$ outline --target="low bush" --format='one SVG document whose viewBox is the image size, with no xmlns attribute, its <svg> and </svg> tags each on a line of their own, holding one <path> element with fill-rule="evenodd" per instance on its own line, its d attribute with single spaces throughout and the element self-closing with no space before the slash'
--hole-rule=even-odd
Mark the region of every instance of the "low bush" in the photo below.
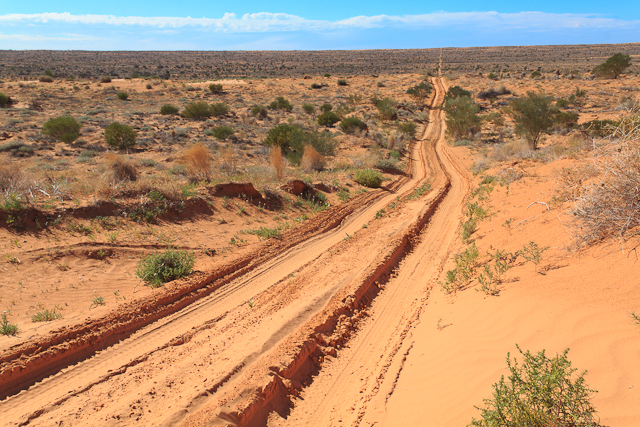
<svg viewBox="0 0 640 427">
<path fill-rule="evenodd" d="M 462 87 L 461 87 L 457 85 L 450 87 L 447 91 L 445 95 L 444 102 L 449 101 L 447 100 L 451 99 L 464 96 L 469 97 L 471 97 L 471 92 L 462 88 Z"/>
<path fill-rule="evenodd" d="M 82 126 L 76 119 L 69 115 L 66 115 L 50 119 L 43 125 L 41 132 L 46 135 L 50 136 L 63 142 L 70 143 L 76 140 L 79 136 L 79 132 Z"/>
<path fill-rule="evenodd" d="M 63 317 L 62 313 L 56 312 L 55 308 L 51 310 L 46 309 L 31 316 L 31 322 L 40 322 L 51 321 L 59 319 Z"/>
<path fill-rule="evenodd" d="M 117 98 L 121 100 L 127 100 L 129 96 L 130 95 L 126 92 L 122 91 L 118 91 L 117 94 Z"/>
<path fill-rule="evenodd" d="M 201 143 L 197 143 L 185 150 L 184 157 L 184 161 L 188 175 L 198 180 L 210 180 L 212 173 L 212 163 L 211 154 L 207 148 Z"/>
<path fill-rule="evenodd" d="M 308 114 L 311 115 L 315 113 L 315 106 L 312 104 L 304 103 L 302 106 L 303 110 Z"/>
<path fill-rule="evenodd" d="M 336 123 L 340 121 L 340 117 L 335 112 L 331 111 L 327 111 L 319 116 L 318 117 L 317 121 L 320 126 L 331 126 Z"/>
<path fill-rule="evenodd" d="M 460 97 L 450 98 L 442 109 L 446 112 L 447 134 L 455 140 L 468 138 L 476 132 L 480 128 L 481 120 L 477 114 L 481 108 L 470 98 L 465 95 Z"/>
<path fill-rule="evenodd" d="M 0 323 L 0 335 L 6 335 L 4 336 L 14 335 L 17 333 L 18 329 L 17 325 L 9 323 L 8 321 L 6 312 L 4 312 L 1 316 L 2 321 Z"/>
<path fill-rule="evenodd" d="M 118 183 L 121 182 L 137 181 L 138 173 L 136 164 L 130 160 L 117 154 L 110 153 L 105 156 L 104 163 L 110 176 L 110 181 Z"/>
<path fill-rule="evenodd" d="M 396 106 L 397 104 L 395 100 L 391 98 L 387 98 L 381 99 L 374 98 L 374 103 L 379 113 L 382 120 L 393 120 L 397 119 L 397 110 Z"/>
<path fill-rule="evenodd" d="M 268 114 L 268 112 L 266 108 L 262 106 L 258 105 L 255 106 L 251 108 L 251 114 L 255 117 L 263 119 L 267 118 Z"/>
<path fill-rule="evenodd" d="M 11 153 L 14 157 L 25 157 L 33 155 L 35 151 L 33 147 L 20 141 L 15 140 L 10 142 L 0 145 L 0 152 L 7 152 Z"/>
<path fill-rule="evenodd" d="M 320 89 L 324 87 L 322 84 L 314 83 L 312 83 L 310 87 L 312 88 L 310 89 Z"/>
<path fill-rule="evenodd" d="M 333 108 L 334 107 L 330 104 L 326 103 L 322 105 L 321 104 L 320 110 L 323 112 L 327 112 L 332 110 Z"/>
<path fill-rule="evenodd" d="M 132 147 L 136 142 L 137 132 L 132 127 L 116 122 L 112 122 L 105 130 L 104 134 L 105 142 L 110 146 L 119 149 L 126 149 Z"/>
<path fill-rule="evenodd" d="M 406 134 L 413 138 L 415 137 L 416 130 L 417 126 L 415 122 L 403 122 L 405 123 L 400 123 L 398 124 L 398 128 L 401 132 Z"/>
<path fill-rule="evenodd" d="M 380 188 L 382 181 L 382 177 L 381 173 L 371 169 L 357 170 L 354 175 L 354 181 L 366 187 L 371 188 Z"/>
<path fill-rule="evenodd" d="M 185 118 L 195 120 L 203 120 L 208 118 L 212 116 L 212 112 L 210 106 L 206 102 L 202 101 L 199 101 L 188 104 L 182 112 L 182 116 Z"/>
<path fill-rule="evenodd" d="M 572 128 L 576 126 L 579 118 L 579 114 L 572 112 L 560 112 L 555 115 L 554 120 L 560 126 L 568 128 Z"/>
<path fill-rule="evenodd" d="M 110 83 L 112 80 L 110 76 L 101 76 L 99 79 L 100 83 Z"/>
<path fill-rule="evenodd" d="M 324 77 L 327 78 L 331 77 L 331 74 L 330 73 L 326 73 L 325 72 Z"/>
<path fill-rule="evenodd" d="M 580 127 L 592 136 L 601 138 L 609 135 L 613 133 L 619 124 L 617 121 L 609 119 L 602 120 L 593 120 L 582 124 Z"/>
<path fill-rule="evenodd" d="M 347 117 L 340 122 L 340 127 L 342 131 L 346 134 L 353 134 L 357 131 L 367 129 L 367 125 L 358 118 L 356 117 Z"/>
<path fill-rule="evenodd" d="M 39 76 L 38 79 L 40 82 L 51 83 L 55 80 L 54 79 L 52 76 L 45 75 L 41 75 L 43 76 Z"/>
<path fill-rule="evenodd" d="M 228 113 L 229 112 L 229 108 L 226 103 L 219 103 L 211 104 L 210 109 L 212 116 L 217 117 L 222 116 Z"/>
<path fill-rule="evenodd" d="M 346 80 L 344 79 L 338 79 L 337 81 L 337 85 L 340 86 L 347 86 L 348 84 Z"/>
<path fill-rule="evenodd" d="M 280 96 L 281 97 L 277 97 L 270 105 L 271 110 L 284 110 L 289 112 L 293 110 L 293 105 L 286 99 L 285 98 Z"/>
<path fill-rule="evenodd" d="M 213 83 L 208 86 L 208 87 L 211 92 L 215 94 L 219 94 L 223 92 L 223 88 L 222 84 L 217 84 Z"/>
<path fill-rule="evenodd" d="M 432 85 L 428 82 L 424 81 L 419 84 L 406 90 L 406 94 L 410 95 L 413 98 L 415 102 L 419 103 L 423 103 L 427 100 L 430 95 L 432 91 Z"/>
<path fill-rule="evenodd" d="M 162 106 L 160 110 L 160 114 L 165 115 L 173 115 L 178 113 L 179 109 L 176 107 L 170 104 L 166 104 Z"/>
<path fill-rule="evenodd" d="M 0 92 L 0 107 L 4 107 L 9 105 L 10 103 L 10 98 L 5 94 Z"/>
<path fill-rule="evenodd" d="M 323 156 L 311 145 L 306 145 L 304 149 L 304 153 L 300 163 L 302 168 L 305 172 L 310 173 L 313 171 L 319 171 L 324 169 L 325 164 Z"/>
<path fill-rule="evenodd" d="M 145 281 L 152 287 L 158 287 L 165 283 L 185 276 L 191 273 L 192 268 L 195 264 L 195 257 L 193 254 L 183 250 L 171 250 L 163 253 L 159 253 L 147 256 L 142 259 L 138 265 L 136 272 L 136 276 Z"/>
<path fill-rule="evenodd" d="M 590 401 L 592 394 L 597 392 L 587 387 L 584 378 L 586 371 L 574 377 L 576 369 L 571 367 L 571 363 L 567 358 L 568 350 L 549 359 L 543 349 L 535 355 L 528 351 L 524 352 L 516 346 L 523 358 L 521 364 L 507 353 L 507 364 L 510 374 L 507 379 L 503 377 L 493 385 L 493 398 L 484 400 L 485 408 L 478 408 L 481 412 L 481 419 L 472 419 L 471 426 L 482 427 L 507 426 L 529 426 L 596 427 L 600 425 L 595 410 Z"/>
<path fill-rule="evenodd" d="M 227 138 L 235 133 L 235 131 L 232 127 L 228 126 L 220 126 L 212 129 L 212 136 L 219 140 L 226 140 Z"/>
</svg>

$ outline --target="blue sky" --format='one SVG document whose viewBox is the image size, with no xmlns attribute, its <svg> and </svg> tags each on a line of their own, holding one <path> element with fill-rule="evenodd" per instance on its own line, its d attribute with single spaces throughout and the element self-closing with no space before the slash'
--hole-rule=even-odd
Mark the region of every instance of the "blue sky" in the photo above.
<svg viewBox="0 0 640 427">
<path fill-rule="evenodd" d="M 174 2 L 117 0 L 94 2 L 74 0 L 43 0 L 19 1 L 0 0 L 0 49 L 119 50 L 291 50 L 417 48 L 516 45 L 619 43 L 640 42 L 640 1 L 606 2 L 592 0 L 576 1 L 541 1 L 528 3 L 509 1 L 468 1 L 448 2 L 371 0 L 346 2 L 333 0 L 304 2 L 290 0 L 229 2 L 188 0 Z"/>
</svg>

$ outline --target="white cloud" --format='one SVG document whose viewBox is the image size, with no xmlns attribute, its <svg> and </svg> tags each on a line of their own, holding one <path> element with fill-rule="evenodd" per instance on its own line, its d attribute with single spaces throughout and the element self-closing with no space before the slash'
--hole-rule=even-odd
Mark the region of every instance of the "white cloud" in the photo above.
<svg viewBox="0 0 640 427">
<path fill-rule="evenodd" d="M 492 28 L 496 30 L 525 29 L 536 31 L 541 30 L 549 30 L 586 28 L 601 29 L 605 28 L 618 29 L 640 26 L 640 21 L 628 21 L 600 17 L 596 15 L 568 14 L 556 14 L 541 12 L 500 13 L 496 12 L 436 12 L 428 14 L 396 16 L 385 15 L 367 16 L 357 16 L 337 21 L 312 20 L 284 13 L 269 13 L 265 12 L 246 14 L 239 17 L 233 13 L 226 13 L 220 18 L 118 16 L 108 15 L 75 15 L 66 13 L 13 14 L 0 15 L 0 24 L 44 24 L 55 23 L 85 25 L 130 26 L 140 26 L 164 29 L 194 27 L 213 31 L 233 33 L 250 33 L 296 31 L 327 31 L 344 29 L 405 28 L 417 29 L 472 25 L 477 28 Z"/>
</svg>

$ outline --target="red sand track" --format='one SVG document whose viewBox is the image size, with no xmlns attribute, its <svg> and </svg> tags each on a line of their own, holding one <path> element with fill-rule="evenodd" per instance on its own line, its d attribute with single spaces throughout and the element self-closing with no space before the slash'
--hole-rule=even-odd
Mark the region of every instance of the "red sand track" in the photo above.
<svg viewBox="0 0 640 427">
<path fill-rule="evenodd" d="M 404 178 L 381 190 L 368 192 L 342 206 L 326 211 L 308 224 L 260 247 L 257 251 L 220 269 L 168 285 L 148 300 L 130 303 L 100 319 L 51 333 L 45 342 L 37 339 L 7 350 L 0 357 L 0 384 L 4 400 L 0 402 L 1 425 L 151 425 L 304 424 L 327 425 L 332 415 L 325 409 L 343 405 L 352 407 L 354 420 L 366 420 L 367 403 L 387 394 L 380 392 L 392 386 L 406 350 L 404 342 L 435 278 L 450 253 L 469 180 L 449 159 L 443 147 L 443 113 L 435 107 L 441 103 L 445 90 L 442 79 L 436 79 L 429 124 L 412 150 L 411 178 Z M 408 197 L 428 179 L 434 190 L 420 197 Z M 359 331 L 335 362 L 325 366 L 352 334 L 357 324 Z M 305 388 L 306 400 L 292 411 L 291 398 Z M 357 370 L 363 381 L 354 381 L 349 375 L 366 362 L 366 370 Z M 384 208 L 386 214 L 376 220 L 376 213 Z"/>
</svg>

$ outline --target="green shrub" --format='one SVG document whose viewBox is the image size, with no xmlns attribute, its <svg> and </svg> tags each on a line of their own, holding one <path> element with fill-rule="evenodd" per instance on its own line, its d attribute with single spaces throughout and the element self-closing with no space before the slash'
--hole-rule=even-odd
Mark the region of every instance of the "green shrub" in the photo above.
<svg viewBox="0 0 640 427">
<path fill-rule="evenodd" d="M 299 125 L 281 124 L 271 129 L 267 137 L 263 143 L 267 146 L 278 146 L 290 162 L 296 165 L 300 164 L 304 151 L 304 147 L 308 145 L 312 146 L 317 152 L 324 156 L 333 156 L 338 143 L 329 132 L 320 132 L 316 131 L 310 132 L 304 132 Z"/>
<path fill-rule="evenodd" d="M 254 117 L 258 117 L 262 119 L 266 118 L 268 115 L 266 108 L 260 105 L 257 105 L 253 107 L 252 106 L 251 113 Z"/>
<path fill-rule="evenodd" d="M 393 120 L 397 119 L 397 110 L 396 106 L 397 104 L 395 100 L 391 98 L 387 98 L 381 99 L 374 98 L 373 101 L 380 115 L 383 120 Z"/>
<path fill-rule="evenodd" d="M 51 76 L 45 75 L 41 75 L 43 76 L 39 76 L 38 79 L 41 82 L 50 83 L 54 81 L 54 78 Z"/>
<path fill-rule="evenodd" d="M 568 128 L 572 128 L 576 126 L 579 118 L 578 114 L 574 112 L 560 112 L 555 115 L 554 120 L 558 125 L 564 126 Z"/>
<path fill-rule="evenodd" d="M 122 91 L 118 91 L 117 94 L 117 98 L 121 100 L 127 100 L 129 96 L 130 95 L 126 92 Z"/>
<path fill-rule="evenodd" d="M 270 105 L 271 110 L 285 110 L 289 112 L 293 110 L 293 105 L 286 99 L 285 98 L 280 96 L 281 97 L 277 97 Z"/>
<path fill-rule="evenodd" d="M 369 188 L 380 188 L 382 181 L 382 177 L 381 173 L 376 171 L 372 169 L 357 170 L 354 175 L 354 181 L 360 184 Z"/>
<path fill-rule="evenodd" d="M 219 94 L 223 92 L 223 88 L 222 84 L 217 84 L 213 83 L 208 86 L 210 91 L 215 94 Z"/>
<path fill-rule="evenodd" d="M 178 113 L 179 109 L 176 107 L 170 104 L 166 104 L 162 106 L 160 110 L 160 114 L 165 115 L 173 115 Z"/>
<path fill-rule="evenodd" d="M 110 76 L 101 76 L 99 79 L 100 82 L 103 83 L 110 83 L 112 80 Z"/>
<path fill-rule="evenodd" d="M 335 151 L 339 143 L 340 142 L 336 141 L 331 133 L 327 131 L 317 132 L 319 131 L 314 131 L 310 132 L 305 132 L 303 135 L 303 144 L 307 145 L 311 145 L 317 152 L 324 156 L 335 156 Z"/>
<path fill-rule="evenodd" d="M 406 134 L 410 136 L 411 138 L 415 137 L 416 130 L 417 126 L 415 122 L 407 122 L 403 123 L 398 123 L 398 128 L 401 132 Z"/>
<path fill-rule="evenodd" d="M 326 103 L 322 105 L 321 105 L 320 109 L 324 114 L 324 112 L 328 112 L 332 110 L 333 108 L 334 107 L 330 104 Z"/>
<path fill-rule="evenodd" d="M 325 73 L 324 76 L 326 78 L 331 77 L 331 74 L 329 73 Z"/>
<path fill-rule="evenodd" d="M 199 101 L 188 104 L 182 112 L 182 116 L 188 119 L 199 120 L 203 120 L 212 116 L 212 112 L 210 106 L 206 102 L 202 101 Z"/>
<path fill-rule="evenodd" d="M 32 146 L 19 141 L 14 140 L 10 142 L 0 145 L 0 152 L 10 152 L 13 156 L 20 157 L 25 157 L 33 155 L 35 150 Z"/>
<path fill-rule="evenodd" d="M 5 94 L 0 92 L 0 107 L 3 107 L 7 106 L 10 102 L 10 98 Z"/>
<path fill-rule="evenodd" d="M 457 85 L 450 87 L 447 91 L 444 100 L 445 103 L 450 99 L 461 97 L 465 96 L 470 98 L 471 96 L 471 92 L 462 88 L 463 87 L 461 87 Z"/>
<path fill-rule="evenodd" d="M 478 129 L 481 123 L 481 119 L 477 114 L 480 109 L 478 105 L 470 98 L 465 95 L 460 97 L 450 98 L 446 103 L 443 108 L 446 113 L 447 133 L 455 140 L 468 138 Z"/>
<path fill-rule="evenodd" d="M 314 83 L 312 83 L 310 87 L 312 88 L 310 89 L 320 89 L 324 86 L 322 84 Z"/>
<path fill-rule="evenodd" d="M 148 90 L 152 89 L 152 85 L 148 83 L 149 84 L 145 84 L 147 85 L 145 86 L 147 90 Z"/>
<path fill-rule="evenodd" d="M 605 63 L 599 65 L 595 67 L 592 71 L 593 74 L 599 77 L 606 78 L 611 78 L 615 79 L 628 68 L 631 66 L 631 57 L 627 54 L 617 53 L 606 60 Z"/>
<path fill-rule="evenodd" d="M 553 119 L 555 111 L 552 107 L 553 97 L 544 95 L 529 91 L 526 97 L 513 100 L 510 105 L 510 113 L 516 125 L 516 133 L 524 136 L 533 150 L 537 149 L 538 143 L 543 132 L 546 132 L 553 124 Z"/>
<path fill-rule="evenodd" d="M 215 117 L 223 116 L 229 112 L 229 108 L 226 103 L 221 102 L 220 103 L 216 103 L 211 105 L 210 108 L 211 114 Z"/>
<path fill-rule="evenodd" d="M 226 140 L 227 138 L 235 133 L 235 131 L 232 127 L 228 126 L 220 126 L 212 129 L 211 128 L 212 134 L 212 136 L 219 140 Z"/>
<path fill-rule="evenodd" d="M 110 146 L 119 149 L 125 149 L 135 145 L 137 134 L 132 127 L 116 122 L 112 122 L 105 130 L 104 135 L 106 143 Z"/>
<path fill-rule="evenodd" d="M 614 130 L 619 124 L 617 121 L 609 119 L 605 119 L 603 120 L 593 120 L 582 124 L 581 127 L 591 135 L 601 138 L 613 134 Z"/>
<path fill-rule="evenodd" d="M 63 317 L 62 313 L 58 313 L 55 308 L 51 310 L 46 309 L 31 316 L 31 322 L 40 322 L 51 321 L 59 319 Z"/>
<path fill-rule="evenodd" d="M 531 78 L 533 79 L 538 78 L 542 75 L 541 74 L 540 72 L 536 70 L 531 73 Z"/>
<path fill-rule="evenodd" d="M 340 122 L 340 127 L 342 131 L 346 134 L 353 134 L 359 130 L 363 130 L 367 129 L 367 125 L 358 118 L 356 117 L 347 117 Z"/>
<path fill-rule="evenodd" d="M 507 365 L 511 375 L 505 380 L 504 375 L 493 387 L 493 398 L 484 400 L 485 408 L 478 408 L 481 412 L 481 418 L 472 420 L 471 425 L 479 427 L 492 427 L 496 426 L 515 427 L 525 426 L 538 427 L 550 426 L 573 427 L 595 427 L 599 426 L 595 410 L 590 401 L 591 395 L 596 392 L 586 387 L 584 378 L 586 371 L 573 378 L 577 369 L 571 367 L 571 363 L 567 358 L 568 349 L 552 358 L 547 357 L 543 349 L 535 356 L 528 351 L 524 354 L 518 345 L 518 350 L 524 358 L 521 365 L 507 354 Z"/>
<path fill-rule="evenodd" d="M 556 101 L 556 106 L 561 109 L 567 107 L 570 103 L 570 101 L 566 99 L 562 98 L 561 98 L 557 100 Z"/>
<path fill-rule="evenodd" d="M 163 253 L 159 253 L 147 256 L 142 259 L 138 265 L 136 272 L 136 276 L 149 283 L 151 287 L 158 287 L 165 283 L 185 276 L 191 273 L 192 268 L 195 264 L 195 257 L 193 254 L 183 250 L 171 250 Z"/>
<path fill-rule="evenodd" d="M 318 116 L 318 117 L 317 121 L 320 126 L 330 126 L 340 121 L 340 119 L 339 115 L 332 111 L 328 111 Z"/>
<path fill-rule="evenodd" d="M 1 320 L 0 327 L 0 335 L 4 335 L 6 336 L 11 335 L 15 335 L 16 334 L 18 329 L 17 325 L 9 323 L 7 319 L 7 315 L 5 311 L 1 316 L 2 322 Z"/>
<path fill-rule="evenodd" d="M 302 106 L 303 110 L 308 114 L 311 115 L 315 113 L 315 106 L 312 104 L 304 103 Z"/>
<path fill-rule="evenodd" d="M 419 84 L 406 90 L 406 93 L 412 97 L 416 103 L 423 103 L 430 95 L 432 91 L 432 85 L 425 81 L 424 81 Z"/>
<path fill-rule="evenodd" d="M 70 143 L 76 140 L 79 136 L 79 132 L 82 126 L 76 119 L 69 115 L 65 115 L 60 117 L 49 119 L 43 126 L 41 132 L 46 135 L 50 136 L 63 142 Z"/>
<path fill-rule="evenodd" d="M 338 79 L 337 81 L 337 85 L 340 86 L 347 86 L 348 84 L 346 80 L 344 79 Z"/>
</svg>

